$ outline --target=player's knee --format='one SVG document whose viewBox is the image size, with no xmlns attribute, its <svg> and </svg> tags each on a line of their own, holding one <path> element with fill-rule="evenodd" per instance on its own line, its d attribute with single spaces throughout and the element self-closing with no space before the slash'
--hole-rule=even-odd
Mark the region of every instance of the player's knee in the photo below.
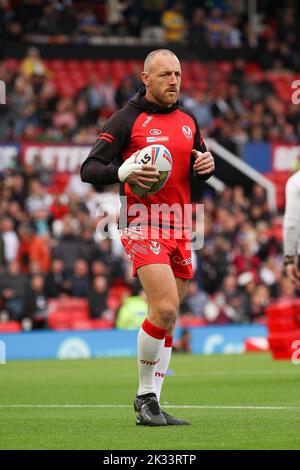
<svg viewBox="0 0 300 470">
<path fill-rule="evenodd" d="M 175 302 L 161 302 L 157 307 L 157 313 L 160 319 L 168 326 L 175 322 L 179 305 Z"/>
</svg>

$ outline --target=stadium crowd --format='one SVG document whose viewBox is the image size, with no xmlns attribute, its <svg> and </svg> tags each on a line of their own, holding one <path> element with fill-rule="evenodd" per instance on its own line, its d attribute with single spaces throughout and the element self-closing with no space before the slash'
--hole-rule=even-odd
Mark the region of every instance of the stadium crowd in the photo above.
<svg viewBox="0 0 300 470">
<path fill-rule="evenodd" d="M 99 224 L 103 218 L 96 217 L 98 204 L 104 202 L 114 208 L 118 199 L 117 186 L 109 187 L 99 194 L 94 188 L 80 183 L 75 174 L 63 194 L 50 194 L 48 188 L 51 183 L 51 173 L 41 164 L 38 154 L 33 165 L 20 164 L 14 169 L 10 168 L 1 174 L 0 215 L 1 226 L 0 247 L 0 265 L 1 321 L 10 319 L 21 321 L 28 327 L 28 318 L 34 327 L 47 326 L 47 303 L 49 299 L 64 297 L 88 298 L 91 318 L 108 318 L 118 323 L 116 312 L 122 302 L 129 303 L 127 293 L 113 312 L 108 306 L 109 289 L 118 284 L 129 288 L 127 292 L 140 300 L 141 286 L 131 274 L 131 266 L 116 234 L 114 218 L 108 224 L 111 238 L 99 236 Z M 255 186 L 251 197 L 245 197 L 243 187 L 227 188 L 219 197 L 208 191 L 200 202 L 205 205 L 205 244 L 203 249 L 194 252 L 193 261 L 195 280 L 190 284 L 187 297 L 181 307 L 181 316 L 202 318 L 203 323 L 243 323 L 264 321 L 264 308 L 277 297 L 295 298 L 295 291 L 288 281 L 282 276 L 281 221 L 269 212 L 264 192 L 260 186 Z M 119 325 L 129 327 L 136 326 L 137 318 L 127 318 L 126 323 L 119 319 Z M 133 309 L 137 316 L 146 311 L 141 301 L 138 308 Z M 74 182 L 78 192 L 74 192 Z"/>
<path fill-rule="evenodd" d="M 291 49 L 296 49 L 300 38 L 297 22 L 299 18 L 299 6 L 295 0 L 266 0 L 258 2 L 256 15 L 249 18 L 247 0 L 190 0 L 186 2 L 179 0 L 97 0 L 88 2 L 81 0 L 0 0 L 0 27 L 6 37 L 14 39 L 31 39 L 33 34 L 35 39 L 44 42 L 46 37 L 51 43 L 78 42 L 96 42 L 97 38 L 130 36 L 173 43 L 188 43 L 200 49 L 204 47 L 217 48 L 239 48 L 245 46 L 255 47 L 258 43 L 267 49 L 266 41 L 272 40 L 276 43 L 275 47 L 285 55 L 291 55 Z"/>
<path fill-rule="evenodd" d="M 183 68 L 181 103 L 194 113 L 204 136 L 216 138 L 223 146 L 238 155 L 242 155 L 242 146 L 248 142 L 299 143 L 300 129 L 300 108 L 292 102 L 293 89 L 292 84 L 296 77 L 291 70 L 285 69 L 278 62 L 278 67 L 271 70 L 263 70 L 258 64 L 246 62 L 243 58 L 237 58 L 234 63 L 226 62 L 218 66 L 214 63 L 196 65 L 196 71 L 201 77 L 198 81 L 189 77 L 193 70 Z M 93 143 L 98 132 L 108 118 L 116 109 L 121 107 L 134 95 L 141 85 L 139 77 L 142 65 L 135 64 L 130 75 L 124 69 L 118 77 L 114 76 L 109 72 L 98 75 L 94 73 L 77 89 L 70 89 L 74 96 L 62 93 L 58 86 L 56 74 L 61 73 L 54 70 L 48 70 L 40 56 L 38 49 L 31 47 L 26 57 L 20 63 L 6 61 L 0 62 L 0 80 L 6 82 L 8 107 L 0 107 L 0 140 L 55 141 L 68 141 L 76 143 Z"/>
</svg>

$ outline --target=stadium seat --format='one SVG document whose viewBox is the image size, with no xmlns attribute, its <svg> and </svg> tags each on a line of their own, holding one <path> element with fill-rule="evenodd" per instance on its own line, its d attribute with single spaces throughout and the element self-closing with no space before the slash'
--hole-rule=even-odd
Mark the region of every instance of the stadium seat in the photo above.
<svg viewBox="0 0 300 470">
<path fill-rule="evenodd" d="M 16 321 L 10 321 L 6 322 L 0 323 L 0 333 L 16 333 L 21 331 L 21 327 L 20 324 Z"/>
<path fill-rule="evenodd" d="M 89 307 L 88 303 L 86 299 L 70 298 L 65 298 L 61 299 L 50 300 L 48 304 L 48 324 L 49 328 L 56 330 L 68 329 L 72 329 L 73 322 L 80 321 L 84 321 L 89 319 Z"/>
<path fill-rule="evenodd" d="M 189 315 L 187 315 L 179 317 L 178 322 L 178 327 L 185 328 L 194 327 L 205 326 L 207 323 L 204 319 L 197 317 Z"/>
<path fill-rule="evenodd" d="M 104 319 L 99 318 L 101 319 L 90 319 L 76 320 L 72 320 L 70 324 L 70 328 L 73 330 L 86 330 L 105 329 L 109 329 L 113 328 L 114 324 L 114 322 Z"/>
</svg>

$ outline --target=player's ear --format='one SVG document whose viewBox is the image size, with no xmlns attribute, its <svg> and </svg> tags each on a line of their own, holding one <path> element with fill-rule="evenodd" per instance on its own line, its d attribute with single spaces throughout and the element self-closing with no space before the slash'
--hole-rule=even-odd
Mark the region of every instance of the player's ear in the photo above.
<svg viewBox="0 0 300 470">
<path fill-rule="evenodd" d="M 141 78 L 144 84 L 147 85 L 149 84 L 149 76 L 147 72 L 143 71 L 141 74 Z"/>
</svg>

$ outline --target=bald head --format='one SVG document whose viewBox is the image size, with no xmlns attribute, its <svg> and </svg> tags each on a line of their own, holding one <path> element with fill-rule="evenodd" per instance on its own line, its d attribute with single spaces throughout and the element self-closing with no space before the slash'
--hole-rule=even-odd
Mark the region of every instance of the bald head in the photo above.
<svg viewBox="0 0 300 470">
<path fill-rule="evenodd" d="M 165 56 L 172 56 L 175 60 L 176 58 L 179 64 L 179 61 L 177 57 L 173 52 L 167 49 L 158 49 L 151 52 L 147 55 L 145 60 L 144 63 L 144 72 L 149 73 L 153 64 L 153 61 L 155 64 L 155 59 L 158 58 Z"/>
<path fill-rule="evenodd" d="M 141 75 L 142 80 L 146 88 L 146 92 L 145 96 L 147 100 L 154 102 L 164 107 L 169 107 L 177 102 L 180 89 L 181 79 L 181 68 L 180 63 L 176 55 L 172 51 L 165 49 L 159 49 L 151 52 L 146 57 L 144 65 L 144 70 Z"/>
</svg>

